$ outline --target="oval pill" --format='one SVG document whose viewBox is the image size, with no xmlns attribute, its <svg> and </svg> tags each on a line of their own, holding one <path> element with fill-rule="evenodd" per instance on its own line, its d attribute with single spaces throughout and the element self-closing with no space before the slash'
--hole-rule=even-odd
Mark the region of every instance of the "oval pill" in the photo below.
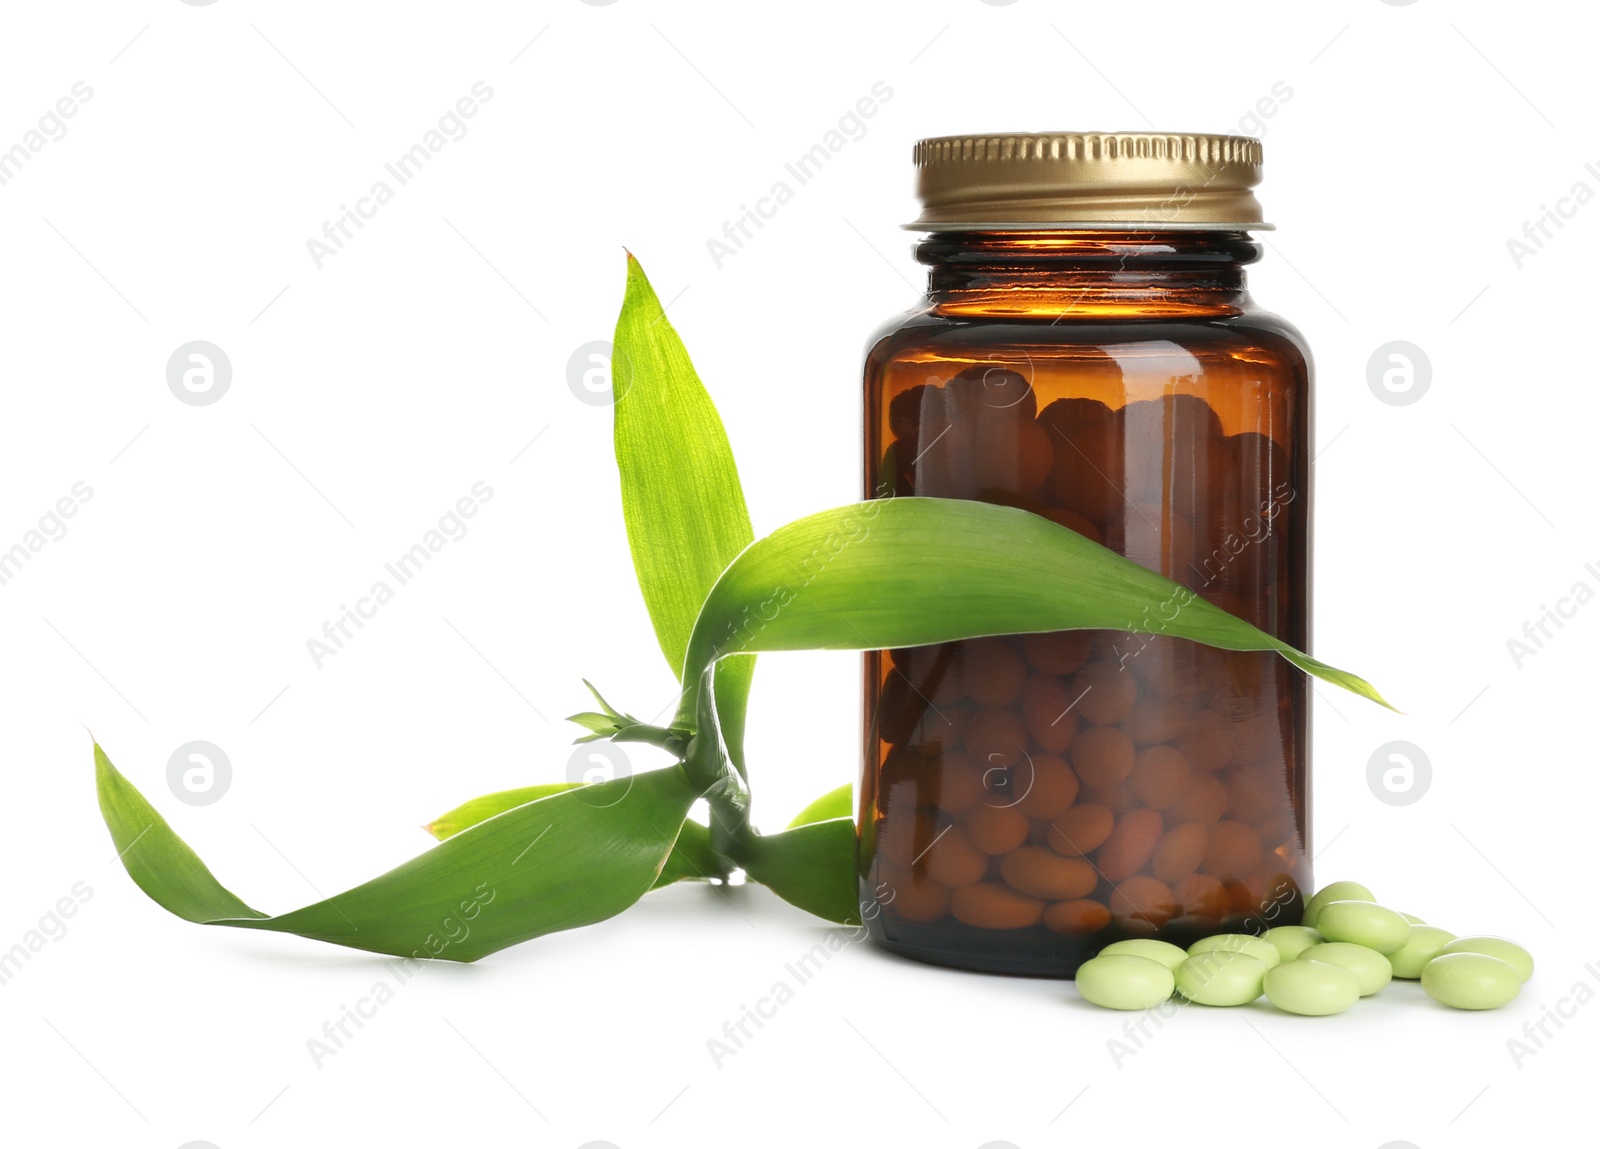
<svg viewBox="0 0 1600 1149">
<path fill-rule="evenodd" d="M 1094 803 L 1085 803 L 1070 808 L 1052 822 L 1046 833 L 1046 844 L 1059 853 L 1071 856 L 1086 855 L 1101 846 L 1111 834 L 1115 824 L 1115 816 L 1109 807 Z"/>
<path fill-rule="evenodd" d="M 1110 724 L 1120 722 L 1130 713 L 1137 698 L 1138 689 L 1135 677 L 1112 660 L 1090 662 L 1073 677 L 1072 684 L 1074 695 L 1080 698 L 1076 708 L 1086 722 L 1098 724 Z"/>
<path fill-rule="evenodd" d="M 1409 938 L 1410 924 L 1399 913 L 1368 901 L 1340 900 L 1329 902 L 1322 906 L 1317 916 L 1315 928 L 1330 941 L 1350 942 L 1387 954 L 1400 949 Z"/>
<path fill-rule="evenodd" d="M 1261 935 L 1261 939 L 1277 948 L 1283 961 L 1294 961 L 1308 948 L 1323 943 L 1325 939 L 1313 928 L 1301 925 L 1273 927 Z"/>
<path fill-rule="evenodd" d="M 925 923 L 945 917 L 948 912 L 950 897 L 948 890 L 925 876 L 917 876 L 911 870 L 885 864 L 880 871 L 880 884 L 889 891 L 889 900 L 885 903 L 891 915 L 906 921 Z"/>
<path fill-rule="evenodd" d="M 1110 924 L 1111 916 L 1108 908 L 1102 904 L 1088 899 L 1075 899 L 1069 901 L 1057 902 L 1047 906 L 1043 914 L 1043 924 L 1053 932 L 1076 936 L 1094 933 Z"/>
<path fill-rule="evenodd" d="M 1175 969 L 1189 956 L 1185 950 L 1171 943 L 1156 939 L 1144 938 L 1136 938 L 1114 942 L 1100 951 L 1100 956 L 1123 954 L 1130 954 L 1155 960 L 1171 969 Z"/>
<path fill-rule="evenodd" d="M 951 915 L 964 924 L 979 928 L 1000 930 L 1022 928 L 1039 923 L 1045 905 L 1043 901 L 1025 896 L 999 883 L 981 883 L 960 888 L 952 892 L 950 902 Z"/>
<path fill-rule="evenodd" d="M 1264 992 L 1273 1005 L 1286 1012 L 1307 1016 L 1324 1016 L 1342 1012 L 1357 1001 L 1360 995 L 1357 979 L 1346 968 L 1323 961 L 1299 959 L 1283 963 L 1267 972 L 1264 978 Z"/>
<path fill-rule="evenodd" d="M 1046 752 L 1061 753 L 1069 748 L 1078 732 L 1081 720 L 1072 708 L 1076 699 L 1063 679 L 1055 676 L 1036 674 L 1028 679 L 1022 691 L 1021 702 L 1024 724 L 1036 744 Z"/>
<path fill-rule="evenodd" d="M 1442 954 L 1463 953 L 1483 954 L 1500 959 L 1510 965 L 1517 971 L 1521 982 L 1525 982 L 1533 975 L 1534 963 L 1531 954 L 1523 947 L 1507 939 L 1488 935 L 1472 935 L 1454 938 L 1441 948 Z"/>
<path fill-rule="evenodd" d="M 1024 657 L 1035 669 L 1050 675 L 1070 674 L 1080 669 L 1088 660 L 1092 651 L 1092 635 L 1082 630 L 1029 634 L 1023 636 L 1021 646 Z"/>
<path fill-rule="evenodd" d="M 1110 900 L 1110 908 L 1114 917 L 1123 920 L 1125 926 L 1130 921 L 1144 922 L 1157 927 L 1162 926 L 1177 914 L 1180 908 L 1171 887 L 1158 879 L 1144 875 L 1134 875 L 1122 880 L 1114 886 Z"/>
<path fill-rule="evenodd" d="M 1497 1008 L 1506 1004 L 1516 997 L 1521 987 L 1520 975 L 1514 967 L 1501 959 L 1480 953 L 1463 951 L 1439 956 L 1424 965 L 1420 980 L 1425 992 L 1437 1001 L 1454 1008 L 1470 1010 Z"/>
<path fill-rule="evenodd" d="M 1122 1010 L 1148 1009 L 1169 999 L 1175 987 L 1174 973 L 1169 967 L 1148 957 L 1127 953 L 1101 955 L 1091 959 L 1078 968 L 1075 978 L 1079 994 L 1086 1000 L 1101 1007 Z"/>
<path fill-rule="evenodd" d="M 1322 907 L 1330 902 L 1338 900 L 1351 900 L 1375 902 L 1375 895 L 1363 885 L 1352 881 L 1337 881 L 1321 888 L 1307 902 L 1302 917 L 1302 924 L 1314 927 Z"/>
<path fill-rule="evenodd" d="M 1257 958 L 1269 969 L 1277 965 L 1283 960 L 1282 953 L 1273 945 L 1260 938 L 1246 934 L 1222 933 L 1203 938 L 1191 945 L 1187 952 L 1192 955 L 1215 951 L 1222 951 L 1244 953 Z"/>
<path fill-rule="evenodd" d="M 981 880 L 988 868 L 988 859 L 971 841 L 959 826 L 951 826 L 946 828 L 928 845 L 919 861 L 927 874 L 933 881 L 947 887 L 956 888 L 971 885 Z"/>
<path fill-rule="evenodd" d="M 1132 775 L 1135 795 L 1146 805 L 1156 809 L 1165 809 L 1174 805 L 1183 797 L 1192 777 L 1192 771 L 1187 759 L 1178 749 L 1168 745 L 1152 745 L 1136 751 Z"/>
<path fill-rule="evenodd" d="M 1299 960 L 1316 961 L 1336 965 L 1348 971 L 1357 980 L 1361 997 L 1371 996 L 1388 985 L 1394 975 L 1389 960 L 1385 955 L 1367 947 L 1346 942 L 1325 942 L 1308 948 L 1299 955 Z"/>
<path fill-rule="evenodd" d="M 1176 991 L 1185 998 L 1197 1004 L 1213 1006 L 1232 1006 L 1246 1004 L 1261 996 L 1268 967 L 1260 959 L 1240 951 L 1212 950 L 1189 956 L 1174 972 Z"/>
<path fill-rule="evenodd" d="M 1096 853 L 1097 867 L 1108 882 L 1116 883 L 1140 871 L 1148 861 L 1162 833 L 1163 823 L 1159 812 L 1139 807 L 1124 814 L 1118 819 L 1110 836 Z"/>
<path fill-rule="evenodd" d="M 1167 831 L 1158 842 L 1151 859 L 1151 873 L 1164 882 L 1178 882 L 1197 870 L 1206 853 L 1209 840 L 1207 828 L 1199 822 L 1190 822 L 1177 825 Z"/>
<path fill-rule="evenodd" d="M 1260 864 L 1263 855 L 1262 842 L 1251 827 L 1239 821 L 1228 820 L 1219 822 L 1211 828 L 1207 851 L 1201 866 L 1207 872 L 1220 877 L 1239 877 L 1248 874 Z"/>
<path fill-rule="evenodd" d="M 1030 829 L 1027 817 L 1013 806 L 997 806 L 980 803 L 966 814 L 965 826 L 972 843 L 980 850 L 989 855 L 1004 854 L 1022 845 L 1026 840 Z"/>
<path fill-rule="evenodd" d="M 1079 791 L 1079 780 L 1064 759 L 1055 754 L 1045 753 L 1025 757 L 1013 770 L 1013 786 L 1020 792 L 1016 801 L 1016 808 L 1028 817 L 1048 821 L 1062 814 L 1071 807 Z"/>
<path fill-rule="evenodd" d="M 1447 944 L 1454 940 L 1455 935 L 1443 929 L 1423 924 L 1411 924 L 1407 941 L 1400 949 L 1388 955 L 1394 977 L 1411 980 L 1418 979 L 1427 963 L 1439 954 Z"/>
<path fill-rule="evenodd" d="M 1135 759 L 1135 748 L 1131 739 L 1119 729 L 1111 726 L 1091 726 L 1076 736 L 1071 745 L 1070 756 L 1072 768 L 1085 786 L 1094 789 L 1108 789 L 1119 785 L 1128 779 L 1133 770 Z"/>
<path fill-rule="evenodd" d="M 1184 913 L 1200 919 L 1218 919 L 1227 911 L 1227 894 L 1221 881 L 1209 875 L 1196 873 L 1190 875 L 1174 886 L 1174 893 Z"/>
<path fill-rule="evenodd" d="M 1027 677 L 1027 669 L 1022 655 L 1009 639 L 1001 638 L 984 638 L 970 641 L 963 646 L 963 683 L 970 698 L 981 706 L 1004 706 L 1010 704 L 1019 694 Z"/>
<path fill-rule="evenodd" d="M 1007 854 L 1001 862 L 1001 874 L 1009 886 L 1024 894 L 1053 901 L 1063 901 L 1081 898 L 1093 891 L 1099 879 L 1093 865 L 1084 859 L 1064 857 L 1042 847 L 1026 845 Z"/>
</svg>

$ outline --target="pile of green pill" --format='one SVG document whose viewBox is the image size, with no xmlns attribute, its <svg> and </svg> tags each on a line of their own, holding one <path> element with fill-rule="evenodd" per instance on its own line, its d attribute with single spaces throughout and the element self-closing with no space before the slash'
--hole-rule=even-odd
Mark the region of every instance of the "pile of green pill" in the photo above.
<svg viewBox="0 0 1600 1149">
<path fill-rule="evenodd" d="M 1259 936 L 1237 933 L 1212 935 L 1184 948 L 1158 939 L 1132 939 L 1112 943 L 1076 971 L 1077 988 L 1084 1001 L 1115 1010 L 1151 1009 L 1176 994 L 1189 1003 L 1216 1006 L 1245 1005 L 1264 995 L 1275 1007 L 1292 1014 L 1319 1016 L 1341 1013 L 1361 998 L 1376 994 L 1393 979 L 1419 980 L 1426 994 L 1444 1005 L 1469 1011 L 1496 1008 L 1512 1001 L 1533 972 L 1533 959 L 1526 949 L 1506 939 L 1489 936 L 1460 937 L 1378 904 L 1370 890 L 1356 882 L 1340 881 L 1324 887 L 1307 901 L 1301 925 L 1274 927 Z"/>
</svg>

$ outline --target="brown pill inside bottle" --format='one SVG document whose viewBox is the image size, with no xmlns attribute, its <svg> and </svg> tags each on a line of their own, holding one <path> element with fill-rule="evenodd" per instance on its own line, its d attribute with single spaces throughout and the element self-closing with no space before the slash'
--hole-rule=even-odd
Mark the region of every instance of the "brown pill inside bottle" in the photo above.
<svg viewBox="0 0 1600 1149">
<path fill-rule="evenodd" d="M 1115 786 L 1107 788 L 1084 789 L 1081 793 L 1084 801 L 1105 806 L 1118 815 L 1125 813 L 1141 805 L 1130 778 Z"/>
<path fill-rule="evenodd" d="M 951 897 L 951 914 L 959 921 L 973 927 L 987 929 L 1020 929 L 1040 923 L 1046 902 L 1019 893 L 1000 883 L 982 883 L 955 890 Z"/>
<path fill-rule="evenodd" d="M 1011 640 L 1003 638 L 985 638 L 971 641 L 964 645 L 962 674 L 967 694 L 976 704 L 985 707 L 1007 706 L 1017 698 L 1028 675 L 1027 667 L 1020 652 Z"/>
<path fill-rule="evenodd" d="M 1028 634 L 1023 636 L 1021 646 L 1025 658 L 1033 668 L 1045 674 L 1066 675 L 1074 673 L 1086 664 L 1092 652 L 1092 636 L 1088 631 L 1074 630 L 1061 632 Z"/>
<path fill-rule="evenodd" d="M 1162 835 L 1162 817 L 1153 810 L 1130 810 L 1119 818 L 1104 846 L 1094 852 L 1094 862 L 1108 882 L 1120 882 L 1144 869 Z"/>
<path fill-rule="evenodd" d="M 1189 760 L 1192 768 L 1196 773 L 1209 774 L 1219 771 L 1232 760 L 1233 749 L 1229 724 L 1223 716 L 1213 709 L 1203 708 L 1195 712 L 1188 728 L 1179 736 L 1177 744 Z"/>
<path fill-rule="evenodd" d="M 1196 712 L 1166 699 L 1148 696 L 1141 692 L 1141 696 L 1121 725 L 1124 730 L 1137 744 L 1155 744 L 1172 742 L 1186 732 Z"/>
<path fill-rule="evenodd" d="M 1023 757 L 1028 741 L 1027 732 L 1021 719 L 1010 709 L 984 709 L 974 713 L 967 724 L 964 738 L 966 750 L 976 763 L 986 767 L 1011 767 Z"/>
<path fill-rule="evenodd" d="M 1063 758 L 1053 754 L 1037 754 L 1026 758 L 1012 772 L 1017 795 L 1016 808 L 1029 818 L 1048 821 L 1065 812 L 1075 801 L 1080 789 L 1079 780 Z"/>
<path fill-rule="evenodd" d="M 1043 924 L 1055 933 L 1077 936 L 1092 934 L 1106 927 L 1111 921 L 1110 910 L 1104 905 L 1084 898 L 1050 904 L 1043 913 Z"/>
<path fill-rule="evenodd" d="M 932 842 L 926 846 L 917 863 L 932 880 L 952 889 L 974 884 L 982 879 L 988 868 L 988 857 L 976 847 L 961 827 L 952 825 L 941 828 Z"/>
<path fill-rule="evenodd" d="M 1135 749 L 1132 741 L 1122 730 L 1109 726 L 1093 726 L 1084 730 L 1074 739 L 1070 754 L 1071 765 L 1082 783 L 1091 789 L 1108 789 L 1116 786 L 1128 779 L 1132 773 L 1135 760 Z"/>
<path fill-rule="evenodd" d="M 1112 833 L 1116 821 L 1114 812 L 1104 805 L 1088 803 L 1071 807 L 1051 823 L 1045 836 L 1046 844 L 1056 852 L 1066 856 L 1078 856 L 1090 854 L 1101 846 Z"/>
<path fill-rule="evenodd" d="M 879 883 L 883 890 L 886 911 L 904 920 L 922 923 L 936 921 L 948 915 L 951 891 L 926 876 L 919 877 L 910 869 L 886 865 L 880 872 Z"/>
<path fill-rule="evenodd" d="M 1112 916 L 1119 919 L 1132 919 L 1160 927 L 1177 914 L 1179 907 L 1173 891 L 1166 883 L 1154 877 L 1136 874 L 1120 881 L 1113 887 L 1110 902 Z"/>
<path fill-rule="evenodd" d="M 1222 878 L 1237 877 L 1248 874 L 1260 864 L 1263 854 L 1260 840 L 1252 828 L 1238 821 L 1225 820 L 1212 827 L 1209 845 L 1202 864 L 1206 872 Z"/>
<path fill-rule="evenodd" d="M 1190 395 L 1170 394 L 1154 399 L 1131 402 L 1114 413 L 1121 432 L 1125 477 L 1124 498 L 1129 502 L 1160 501 L 1165 495 L 1185 509 L 1209 505 L 1208 490 L 1211 459 L 1224 451 L 1219 417 L 1204 400 Z"/>
<path fill-rule="evenodd" d="M 1228 898 L 1223 883 L 1218 879 L 1208 874 L 1194 873 L 1174 883 L 1174 894 L 1183 914 L 1208 919 L 1220 919 L 1228 910 Z"/>
<path fill-rule="evenodd" d="M 1192 779 L 1192 774 L 1187 758 L 1177 748 L 1167 745 L 1157 745 L 1144 748 L 1137 753 L 1132 776 L 1134 791 L 1139 800 L 1153 809 L 1165 809 L 1174 805 L 1183 797 Z"/>
<path fill-rule="evenodd" d="M 1176 883 L 1197 870 L 1205 858 L 1210 837 L 1207 827 L 1197 822 L 1188 822 L 1174 826 L 1163 834 L 1152 855 L 1150 869 L 1153 875 L 1165 882 Z"/>
<path fill-rule="evenodd" d="M 1053 675 L 1035 674 L 1028 679 L 1021 692 L 1021 703 L 1024 723 L 1035 744 L 1046 751 L 1059 754 L 1070 747 L 1080 727 L 1078 716 L 1072 711 L 1075 697 L 1065 679 Z"/>
<path fill-rule="evenodd" d="M 1071 690 L 1077 699 L 1074 708 L 1084 721 L 1099 724 L 1119 723 L 1131 712 L 1138 695 L 1137 681 L 1133 675 L 1111 660 L 1091 661 L 1073 677 Z"/>
<path fill-rule="evenodd" d="M 1037 415 L 1037 399 L 1032 385 L 1023 374 L 994 362 L 978 362 L 965 367 L 949 379 L 942 392 L 942 400 L 951 417 L 960 419 L 968 425 L 985 426 L 1004 421 L 1032 421 Z"/>
<path fill-rule="evenodd" d="M 1251 824 L 1261 822 L 1282 808 L 1285 784 L 1281 764 L 1276 766 L 1232 767 L 1224 778 L 1230 793 L 1226 816 L 1231 819 Z"/>
<path fill-rule="evenodd" d="M 1229 800 L 1228 788 L 1217 777 L 1209 775 L 1192 776 L 1182 796 L 1169 812 L 1174 821 L 1185 822 L 1214 823 L 1222 818 Z"/>
<path fill-rule="evenodd" d="M 1049 431 L 1054 451 L 1052 470 L 1047 481 L 1047 491 L 1053 504 L 1075 511 L 1102 528 L 1114 509 L 1122 504 L 1122 496 L 1111 476 L 1120 474 L 1122 449 L 1113 412 L 1104 403 L 1088 398 L 1061 398 L 1047 405 L 1038 420 Z"/>
<path fill-rule="evenodd" d="M 1064 857 L 1042 847 L 1024 846 L 1006 855 L 1001 864 L 1001 873 L 1007 884 L 1023 894 L 1054 901 L 1082 898 L 1094 890 L 1100 880 L 1094 866 L 1085 859 Z"/>
<path fill-rule="evenodd" d="M 1040 490 L 1051 472 L 1054 454 L 1048 431 L 1031 420 L 1016 420 L 1006 423 L 980 427 L 974 439 L 973 483 L 979 496 L 1002 495 L 1030 495 Z"/>
<path fill-rule="evenodd" d="M 958 815 L 966 812 L 984 796 L 982 772 L 964 753 L 953 751 L 943 751 L 935 758 L 929 759 L 929 769 L 935 771 L 938 779 L 936 803 L 941 810 L 949 814 Z"/>
<path fill-rule="evenodd" d="M 1141 870 L 1147 863 L 1163 831 L 1163 823 L 1160 813 L 1147 809 L 1135 809 L 1119 816 L 1110 836 L 1095 854 L 1096 865 L 1107 881 L 1118 883 Z"/>
<path fill-rule="evenodd" d="M 965 826 L 972 843 L 985 854 L 1000 855 L 1016 849 L 1026 842 L 1030 829 L 1027 817 L 1013 806 L 997 806 L 979 803 L 966 814 Z"/>
</svg>

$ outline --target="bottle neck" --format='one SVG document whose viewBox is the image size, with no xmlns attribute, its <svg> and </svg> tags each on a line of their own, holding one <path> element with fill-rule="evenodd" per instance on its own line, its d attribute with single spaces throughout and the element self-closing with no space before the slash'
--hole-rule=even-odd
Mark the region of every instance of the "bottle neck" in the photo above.
<svg viewBox="0 0 1600 1149">
<path fill-rule="evenodd" d="M 938 315 L 1058 319 L 1091 318 L 1213 317 L 1238 315 L 1250 304 L 1243 267 L 1261 257 L 1261 247 L 1243 232 L 1167 231 L 1049 231 L 935 232 L 916 245 L 916 258 L 929 267 L 928 299 Z"/>
</svg>

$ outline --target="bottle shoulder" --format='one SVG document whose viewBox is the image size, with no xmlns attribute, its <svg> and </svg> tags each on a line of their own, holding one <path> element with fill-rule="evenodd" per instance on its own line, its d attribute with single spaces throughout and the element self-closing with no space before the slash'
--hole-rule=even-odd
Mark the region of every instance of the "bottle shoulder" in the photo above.
<svg viewBox="0 0 1600 1149">
<path fill-rule="evenodd" d="M 1073 317 L 1056 321 L 1000 315 L 952 316 L 939 314 L 932 305 L 926 303 L 885 320 L 869 336 L 866 347 L 867 362 L 880 364 L 898 359 L 930 356 L 942 358 L 963 348 L 980 351 L 1008 346 L 1028 347 L 1047 352 L 1049 348 L 1125 348 L 1131 345 L 1164 343 L 1191 350 L 1266 358 L 1296 373 L 1310 374 L 1311 356 L 1307 338 L 1294 324 L 1280 315 L 1251 304 L 1227 315 L 1179 317 L 1168 316 L 1097 318 Z"/>
</svg>

